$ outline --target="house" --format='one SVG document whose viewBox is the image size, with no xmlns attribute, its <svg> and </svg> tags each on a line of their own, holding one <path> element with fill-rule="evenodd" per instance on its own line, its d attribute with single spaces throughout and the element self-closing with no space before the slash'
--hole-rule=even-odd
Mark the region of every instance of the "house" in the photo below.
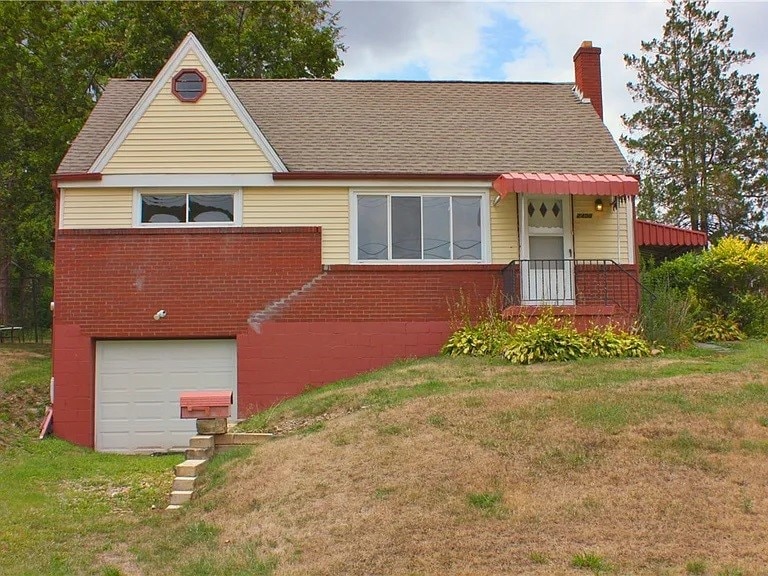
<svg viewBox="0 0 768 576">
<path fill-rule="evenodd" d="M 633 321 L 638 299 L 633 200 L 639 186 L 602 120 L 600 49 L 584 43 L 574 55 L 575 83 L 435 82 L 225 79 L 191 33 L 153 80 L 112 80 L 53 177 L 56 200 L 54 319 L 53 323 L 54 431 L 59 437 L 104 451 L 151 452 L 187 445 L 190 422 L 178 420 L 178 392 L 199 389 L 231 389 L 241 418 L 306 389 L 382 366 L 398 358 L 436 354 L 451 332 L 449 305 L 469 296 L 478 304 L 502 291 L 505 315 L 530 317 L 550 308 L 581 323 Z"/>
</svg>

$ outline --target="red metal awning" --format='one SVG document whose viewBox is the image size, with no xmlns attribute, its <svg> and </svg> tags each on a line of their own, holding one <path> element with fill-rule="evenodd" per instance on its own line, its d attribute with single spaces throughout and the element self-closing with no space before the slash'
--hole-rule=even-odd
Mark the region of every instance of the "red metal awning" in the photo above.
<svg viewBox="0 0 768 576">
<path fill-rule="evenodd" d="M 641 220 L 637 220 L 635 224 L 635 236 L 637 245 L 650 247 L 667 246 L 673 247 L 678 246 L 706 246 L 708 242 L 708 237 L 706 233 L 683 228 L 646 221 Z"/>
<path fill-rule="evenodd" d="M 635 178 L 627 175 L 605 174 L 547 173 L 507 173 L 499 176 L 493 183 L 493 189 L 503 197 L 510 193 L 566 195 L 615 196 L 636 196 L 639 192 L 639 181 Z"/>
</svg>

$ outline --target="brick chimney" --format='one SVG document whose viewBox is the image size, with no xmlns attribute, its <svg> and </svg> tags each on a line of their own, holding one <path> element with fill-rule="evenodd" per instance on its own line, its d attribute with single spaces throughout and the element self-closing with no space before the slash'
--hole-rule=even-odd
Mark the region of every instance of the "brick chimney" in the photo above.
<svg viewBox="0 0 768 576">
<path fill-rule="evenodd" d="M 603 112 L 600 57 L 601 51 L 600 47 L 593 47 L 591 41 L 583 41 L 573 57 L 575 72 L 575 85 L 584 98 L 589 98 L 594 108 L 601 120 L 603 119 Z"/>
</svg>

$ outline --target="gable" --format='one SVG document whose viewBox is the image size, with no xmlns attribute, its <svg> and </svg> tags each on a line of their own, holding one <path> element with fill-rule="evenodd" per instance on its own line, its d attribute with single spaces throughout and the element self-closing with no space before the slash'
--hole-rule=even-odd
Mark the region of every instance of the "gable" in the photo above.
<svg viewBox="0 0 768 576">
<path fill-rule="evenodd" d="M 442 175 L 495 177 L 505 172 L 533 172 L 607 174 L 625 174 L 629 169 L 615 141 L 590 104 L 577 97 L 570 83 L 348 81 L 338 80 L 225 80 L 197 40 L 190 34 L 154 81 L 124 80 L 111 82 L 88 121 L 63 160 L 58 173 L 150 174 L 287 172 L 301 173 Z M 199 68 L 200 64 L 208 81 L 208 92 L 197 102 L 180 103 L 171 93 L 171 78 L 184 67 Z M 130 113 L 126 113 L 123 104 L 132 97 Z"/>
<path fill-rule="evenodd" d="M 105 174 L 168 173 L 270 173 L 274 170 L 265 154 L 254 140 L 203 66 L 198 57 L 191 52 L 184 58 L 101 172 Z M 172 78 L 177 71 L 186 68 L 196 69 L 206 76 L 207 84 L 206 93 L 197 103 L 180 102 L 172 93 Z"/>
</svg>

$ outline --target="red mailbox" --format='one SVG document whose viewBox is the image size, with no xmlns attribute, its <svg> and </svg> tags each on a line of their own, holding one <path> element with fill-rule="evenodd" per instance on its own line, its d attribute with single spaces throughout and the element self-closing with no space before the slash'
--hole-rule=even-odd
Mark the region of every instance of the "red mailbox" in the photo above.
<svg viewBox="0 0 768 576">
<path fill-rule="evenodd" d="M 194 392 L 184 392 L 180 394 L 180 418 L 187 418 L 206 419 L 223 418 L 228 418 L 231 413 L 231 407 L 233 400 L 233 395 L 231 391 L 196 391 Z"/>
</svg>

